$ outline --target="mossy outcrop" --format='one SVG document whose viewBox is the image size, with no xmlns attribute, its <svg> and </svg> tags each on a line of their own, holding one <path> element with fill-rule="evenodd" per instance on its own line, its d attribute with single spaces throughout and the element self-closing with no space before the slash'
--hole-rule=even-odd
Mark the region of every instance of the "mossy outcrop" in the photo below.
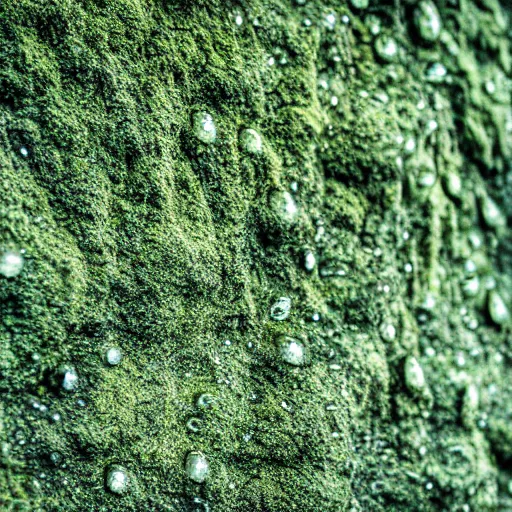
<svg viewBox="0 0 512 512">
<path fill-rule="evenodd" d="M 512 237 L 511 7 L 496 0 L 405 1 L 355 0 L 348 4 L 325 0 L 172 1 L 154 0 L 7 0 L 0 3 L 0 391 L 0 509 L 22 511 L 176 511 L 249 512 L 512 511 Z M 250 145 L 241 133 L 253 129 L 262 142 Z M 190 452 L 209 468 L 190 468 Z M 119 349 L 121 360 L 105 360 L 110 348 Z M 293 343 L 283 359 L 282 339 Z"/>
</svg>

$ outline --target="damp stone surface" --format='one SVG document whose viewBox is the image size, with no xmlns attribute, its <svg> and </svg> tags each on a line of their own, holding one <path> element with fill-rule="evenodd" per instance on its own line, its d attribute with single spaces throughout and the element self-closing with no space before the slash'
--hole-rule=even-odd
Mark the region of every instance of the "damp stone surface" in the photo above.
<svg viewBox="0 0 512 512">
<path fill-rule="evenodd" d="M 82 0 L 1 0 L 0 17 L 0 511 L 33 512 L 510 512 L 512 508 L 512 107 L 511 8 L 509 0 L 348 0 Z"/>
</svg>

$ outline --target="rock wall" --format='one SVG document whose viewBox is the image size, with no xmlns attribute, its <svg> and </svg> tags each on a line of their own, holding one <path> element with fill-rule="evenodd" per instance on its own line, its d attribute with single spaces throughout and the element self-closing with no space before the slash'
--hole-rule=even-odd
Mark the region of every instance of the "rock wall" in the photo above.
<svg viewBox="0 0 512 512">
<path fill-rule="evenodd" d="M 325 0 L 180 0 L 5 0 L 0 3 L 0 392 L 0 509 L 19 511 L 339 512 L 422 511 L 484 512 L 512 510 L 512 240 L 508 224 L 512 215 L 511 7 L 505 0 L 354 1 L 349 4 Z"/>
</svg>

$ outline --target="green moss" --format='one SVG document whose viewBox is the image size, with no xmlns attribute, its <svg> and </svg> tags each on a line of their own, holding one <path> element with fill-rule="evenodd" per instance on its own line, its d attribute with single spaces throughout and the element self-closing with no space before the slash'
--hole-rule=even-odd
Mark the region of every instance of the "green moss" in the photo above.
<svg viewBox="0 0 512 512">
<path fill-rule="evenodd" d="M 439 7 L 450 36 L 427 48 L 418 48 L 407 4 L 402 19 L 392 5 L 375 4 L 385 34 L 393 32 L 402 49 L 395 65 L 376 63 L 365 16 L 331 1 L 205 2 L 25 0 L 0 4 L 0 220 L 0 246 L 24 249 L 25 267 L 18 278 L 0 278 L 1 404 L 0 508 L 8 510 L 85 511 L 194 510 L 206 502 L 212 511 L 309 511 L 454 510 L 468 502 L 474 510 L 497 510 L 497 482 L 510 458 L 510 408 L 501 384 L 508 382 L 508 331 L 489 324 L 481 301 L 461 299 L 462 251 L 472 253 L 465 235 L 480 222 L 476 198 L 490 195 L 511 215 L 506 199 L 507 164 L 511 151 L 506 125 L 510 108 L 507 12 L 496 2 Z M 440 183 L 420 196 L 406 185 L 415 172 L 399 137 L 412 137 L 433 156 L 439 179 L 451 172 L 460 174 L 464 189 L 459 199 L 446 195 Z M 485 274 L 505 283 L 511 267 L 509 230 L 483 233 Z M 431 395 L 421 401 L 404 387 L 403 362 L 410 355 L 420 360 Z M 295 369 L 280 359 L 276 339 L 281 334 L 299 337 L 306 347 L 307 365 Z M 201 486 L 187 480 L 183 466 L 188 451 L 204 452 L 210 464 L 210 477 Z M 205 145 L 192 134 L 191 117 L 196 111 L 206 111 L 216 120 L 217 140 Z M 105 490 L 105 473 L 113 463 L 127 468 L 131 484 L 128 492 L 118 496 Z M 291 192 L 298 210 L 292 222 L 285 223 L 272 208 L 275 191 Z M 480 407 L 463 426 L 459 412 L 468 382 L 480 385 Z M 261 155 L 241 152 L 238 137 L 243 128 L 256 128 L 264 140 Z M 425 65 L 441 58 L 453 80 L 435 86 L 424 79 Z M 270 304 L 283 295 L 292 298 L 291 316 L 282 323 L 269 319 Z M 74 393 L 62 390 L 59 371 L 66 364 L 76 368 L 80 384 Z M 120 346 L 124 356 L 120 366 L 106 367 L 103 354 L 108 346 Z M 399 331 L 393 343 L 380 340 L 379 325 L 390 317 Z M 218 398 L 212 409 L 200 409 L 195 402 L 202 392 Z M 302 264 L 306 249 L 314 251 L 318 265 L 311 273 Z M 323 20 L 333 10 L 337 16 L 335 30 L 328 30 Z M 460 444 L 468 454 L 462 462 L 448 450 Z M 186 429 L 191 416 L 202 420 L 198 433 Z M 484 92 L 485 79 L 497 82 L 496 96 Z M 436 306 L 425 309 L 424 297 L 435 290 Z M 462 49 L 457 57 L 442 45 L 449 40 Z M 427 123 L 436 118 L 439 129 L 429 133 Z M 234 24 L 234 12 L 241 12 L 243 25 Z"/>
</svg>

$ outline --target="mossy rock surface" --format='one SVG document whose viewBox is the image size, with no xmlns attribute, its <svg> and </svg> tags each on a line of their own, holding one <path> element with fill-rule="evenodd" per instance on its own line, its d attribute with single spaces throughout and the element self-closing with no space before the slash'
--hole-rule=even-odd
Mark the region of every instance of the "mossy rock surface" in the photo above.
<svg viewBox="0 0 512 512">
<path fill-rule="evenodd" d="M 342 512 L 421 511 L 512 511 L 512 331 L 512 239 L 509 225 L 512 212 L 511 8 L 497 0 L 436 1 L 442 24 L 438 40 L 422 41 L 413 19 L 419 2 L 371 1 L 368 8 L 327 0 L 174 1 L 152 0 L 4 0 L 0 12 L 0 511 Z M 185 462 L 189 453 L 200 452 L 208 462 L 208 475 L 201 484 L 188 477 Z M 282 335 L 296 339 L 305 352 L 295 366 L 282 358 Z M 291 309 L 282 320 L 272 319 L 271 308 L 281 297 L 291 299 Z M 383 59 L 376 37 L 394 37 L 397 54 Z M 261 148 L 248 148 L 240 134 L 250 128 L 261 137 Z M 109 488 L 109 470 L 124 470 L 126 487 Z M 120 364 L 109 364 L 105 355 L 111 347 L 122 351 Z M 203 394 L 211 394 L 210 407 L 197 402 Z"/>
</svg>

